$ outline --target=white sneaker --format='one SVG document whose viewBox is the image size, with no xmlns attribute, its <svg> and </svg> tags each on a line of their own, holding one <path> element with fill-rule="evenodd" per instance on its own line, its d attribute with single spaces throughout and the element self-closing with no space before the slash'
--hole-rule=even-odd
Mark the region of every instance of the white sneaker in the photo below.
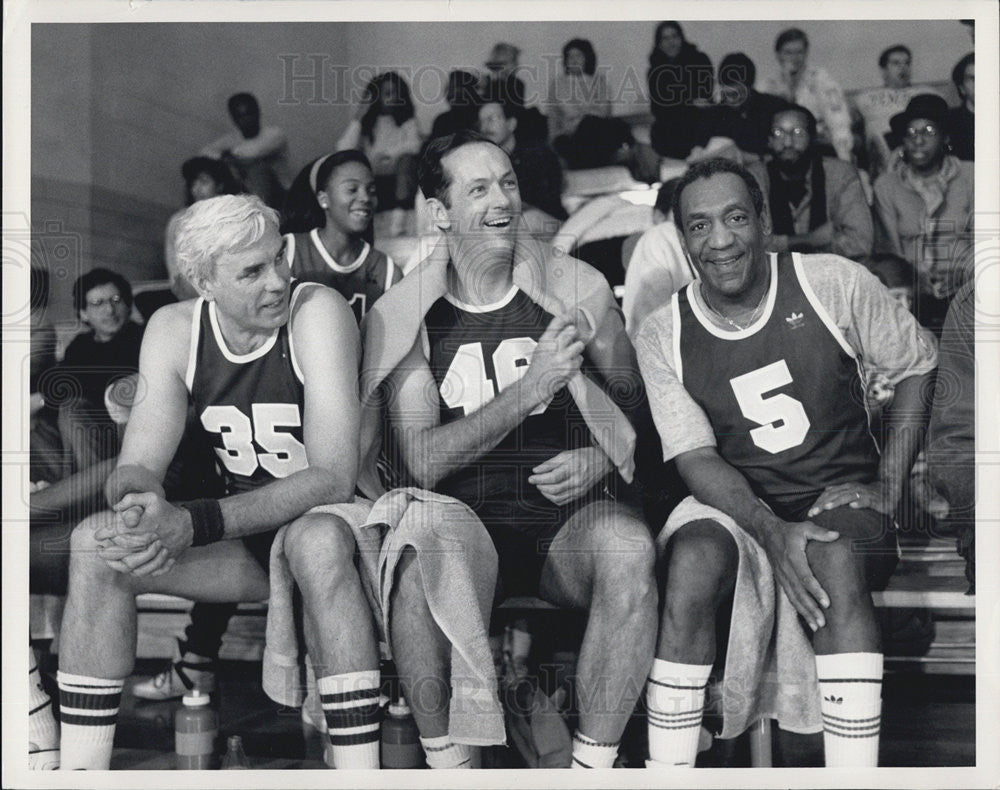
<svg viewBox="0 0 1000 790">
<path fill-rule="evenodd" d="M 198 669 L 201 664 L 178 661 L 172 663 L 169 668 L 149 679 L 135 684 L 132 691 L 136 697 L 147 700 L 160 701 L 179 698 L 193 688 L 208 694 L 215 693 L 215 671 Z"/>
<path fill-rule="evenodd" d="M 46 749 L 41 749 L 33 742 L 29 742 L 29 770 L 58 770 L 60 766 L 60 750 L 58 747 Z"/>
</svg>

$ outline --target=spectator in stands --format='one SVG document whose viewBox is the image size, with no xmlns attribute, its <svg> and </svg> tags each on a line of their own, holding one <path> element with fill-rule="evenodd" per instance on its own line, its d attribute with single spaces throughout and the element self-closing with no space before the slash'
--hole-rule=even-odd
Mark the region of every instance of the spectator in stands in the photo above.
<svg viewBox="0 0 1000 790">
<path fill-rule="evenodd" d="M 869 172 L 874 178 L 887 167 L 890 159 L 890 150 L 885 137 L 891 131 L 889 122 L 892 116 L 904 110 L 908 102 L 916 95 L 937 92 L 928 86 L 915 86 L 911 84 L 912 54 L 909 48 L 900 43 L 883 50 L 878 61 L 884 87 L 860 91 L 853 100 L 864 122 L 865 141 L 869 164 Z"/>
<path fill-rule="evenodd" d="M 927 455 L 930 478 L 936 489 L 949 503 L 947 523 L 957 531 L 958 551 L 966 560 L 966 574 L 974 593 L 975 577 L 974 534 L 975 528 L 975 305 L 974 283 L 970 280 L 956 294 L 948 311 L 941 336 L 938 373 L 930 420 Z"/>
<path fill-rule="evenodd" d="M 647 78 L 651 110 L 654 120 L 651 132 L 651 145 L 660 156 L 681 159 L 686 158 L 695 144 L 695 136 L 700 108 L 708 106 L 712 100 L 714 75 L 711 60 L 693 44 L 687 41 L 679 23 L 675 21 L 664 21 L 657 26 L 654 37 L 654 46 L 649 56 L 649 67 Z"/>
<path fill-rule="evenodd" d="M 369 82 L 355 116 L 337 142 L 336 150 L 359 149 L 368 157 L 373 167 L 379 209 L 393 211 L 388 234 L 395 236 L 401 235 L 405 229 L 406 211 L 413 209 L 417 186 L 416 173 L 417 159 L 421 146 L 421 138 L 416 120 L 409 86 L 404 78 L 396 72 L 389 70 Z"/>
<path fill-rule="evenodd" d="M 30 270 L 30 292 L 29 311 L 30 333 L 29 385 L 31 422 L 29 451 L 31 483 L 42 481 L 52 483 L 65 476 L 63 449 L 58 426 L 58 410 L 50 403 L 46 402 L 41 390 L 45 377 L 57 368 L 56 354 L 57 340 L 55 330 L 47 310 L 49 298 L 49 275 L 46 269 L 33 265 Z"/>
<path fill-rule="evenodd" d="M 561 221 L 566 219 L 568 215 L 561 202 L 562 182 L 562 171 L 557 154 L 543 141 L 528 143 L 518 139 L 515 134 L 518 124 L 515 106 L 505 102 L 497 95 L 485 96 L 479 110 L 479 131 L 489 140 L 502 148 L 509 155 L 517 179 L 522 201 L 530 207 L 545 213 L 550 218 Z"/>
<path fill-rule="evenodd" d="M 76 336 L 67 347 L 63 360 L 41 388 L 46 402 L 58 404 L 60 433 L 63 448 L 71 453 L 74 472 L 84 469 L 117 454 L 117 431 L 105 405 L 104 397 L 107 386 L 116 379 L 137 371 L 142 327 L 128 319 L 133 303 L 131 286 L 121 274 L 102 268 L 95 268 L 79 277 L 73 288 L 73 298 L 80 320 L 90 330 Z"/>
<path fill-rule="evenodd" d="M 781 32 L 776 39 L 775 50 L 779 65 L 779 73 L 766 78 L 762 81 L 760 89 L 764 92 L 780 96 L 810 110 L 818 121 L 818 143 L 831 146 L 838 158 L 850 162 L 853 143 L 851 131 L 851 119 L 844 93 L 839 85 L 824 68 L 807 64 L 809 41 L 805 32 L 797 28 L 790 28 Z"/>
<path fill-rule="evenodd" d="M 959 160 L 948 152 L 948 108 L 943 98 L 933 95 L 919 95 L 911 100 L 904 111 L 890 119 L 893 136 L 902 140 L 903 158 L 899 166 L 886 171 L 875 181 L 876 251 L 899 254 L 913 265 L 918 274 L 917 318 L 926 325 L 939 332 L 951 297 L 972 273 L 971 243 L 966 235 L 972 230 L 974 203 L 973 164 Z"/>
<path fill-rule="evenodd" d="M 429 139 L 463 130 L 474 129 L 477 123 L 479 99 L 478 88 L 478 78 L 471 71 L 454 70 L 449 73 L 445 97 L 450 109 L 436 116 Z"/>
<path fill-rule="evenodd" d="M 228 167 L 219 160 L 203 156 L 197 156 L 184 161 L 181 170 L 185 183 L 186 207 L 198 201 L 224 194 L 237 194 L 240 189 Z M 165 262 L 172 292 L 178 301 L 197 297 L 197 292 L 181 273 L 176 259 L 175 244 L 178 222 L 184 208 L 174 213 L 168 222 L 165 235 Z"/>
<path fill-rule="evenodd" d="M 250 93 L 238 93 L 229 98 L 228 107 L 231 118 L 237 130 L 224 135 L 203 148 L 200 154 L 215 159 L 221 159 L 238 174 L 246 191 L 257 195 L 271 207 L 280 209 L 290 177 L 288 171 L 288 148 L 286 136 L 280 128 L 273 126 L 261 126 L 261 114 L 257 99 Z"/>
<path fill-rule="evenodd" d="M 975 74 L 974 53 L 969 53 L 958 62 L 952 72 L 952 79 L 961 101 L 960 105 L 950 109 L 948 118 L 949 134 L 953 154 L 959 159 L 965 161 L 974 161 L 975 151 L 974 139 L 975 127 Z"/>
<path fill-rule="evenodd" d="M 496 96 L 506 103 L 518 108 L 524 108 L 526 104 L 526 91 L 525 84 L 516 74 L 519 64 L 520 49 L 512 44 L 499 41 L 493 48 L 485 64 L 487 71 L 480 89 L 483 95 Z"/>
<path fill-rule="evenodd" d="M 578 38 L 568 41 L 563 48 L 563 71 L 553 77 L 548 88 L 547 110 L 552 147 L 557 151 L 570 169 L 594 168 L 609 165 L 627 158 L 627 146 L 631 141 L 631 134 L 626 122 L 611 117 L 611 93 L 603 75 L 597 72 L 597 56 L 590 41 Z"/>
<path fill-rule="evenodd" d="M 719 103 L 705 109 L 699 116 L 699 122 L 696 133 L 696 146 L 691 155 L 695 156 L 714 138 L 726 138 L 733 141 L 743 156 L 744 163 L 764 157 L 768 152 L 768 145 L 774 113 L 788 104 L 785 99 L 755 90 L 756 68 L 752 60 L 743 52 L 729 53 L 720 61 L 717 78 L 719 86 Z"/>
<path fill-rule="evenodd" d="M 654 209 L 654 225 L 639 237 L 627 262 L 623 303 L 623 311 L 628 335 L 633 337 L 647 316 L 670 301 L 673 294 L 697 276 L 685 253 L 675 224 L 671 221 L 673 194 L 680 179 L 674 179 L 665 183 L 660 189 Z"/>
<path fill-rule="evenodd" d="M 793 105 L 774 114 L 768 145 L 772 156 L 767 163 L 751 163 L 748 168 L 758 180 L 768 200 L 772 225 L 770 249 L 779 252 L 829 252 L 858 261 L 871 253 L 874 233 L 871 214 L 855 167 L 850 163 L 823 156 L 816 144 L 816 119 L 806 108 Z"/>
</svg>

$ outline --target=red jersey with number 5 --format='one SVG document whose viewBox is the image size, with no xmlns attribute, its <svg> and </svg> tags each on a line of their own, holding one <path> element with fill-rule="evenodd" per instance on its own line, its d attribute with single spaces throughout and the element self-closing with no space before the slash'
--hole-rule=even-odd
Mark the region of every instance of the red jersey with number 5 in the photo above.
<svg viewBox="0 0 1000 790">
<path fill-rule="evenodd" d="M 745 330 L 729 331 L 717 327 L 690 294 L 699 284 L 694 282 L 673 296 L 674 354 L 678 374 L 685 388 L 707 415 L 714 430 L 720 455 L 746 476 L 756 494 L 768 503 L 781 503 L 820 493 L 829 485 L 847 482 L 869 482 L 876 476 L 879 458 L 865 406 L 864 372 L 857 356 L 816 297 L 802 273 L 802 259 L 797 255 L 771 256 L 771 281 L 762 316 Z"/>
<path fill-rule="evenodd" d="M 194 409 L 220 461 L 228 494 L 241 493 L 306 468 L 307 460 L 302 431 L 304 392 L 302 376 L 295 359 L 289 322 L 277 329 L 263 345 L 249 354 L 237 355 L 229 349 L 219 327 L 215 303 L 199 299 L 194 310 L 190 353 L 186 383 Z M 292 281 L 289 313 L 294 311 L 297 298 L 309 287 L 322 287 L 317 284 Z"/>
</svg>

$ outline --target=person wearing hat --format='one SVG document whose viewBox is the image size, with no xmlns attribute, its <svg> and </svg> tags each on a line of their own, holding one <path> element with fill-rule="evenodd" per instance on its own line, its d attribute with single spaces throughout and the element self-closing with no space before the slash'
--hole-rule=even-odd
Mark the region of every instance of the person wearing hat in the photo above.
<svg viewBox="0 0 1000 790">
<path fill-rule="evenodd" d="M 918 272 L 918 287 L 916 311 L 919 321 L 932 328 L 940 328 L 950 299 L 972 272 L 971 246 L 967 240 L 972 227 L 974 207 L 973 164 L 962 162 L 950 153 L 947 103 L 940 96 L 921 94 L 910 101 L 904 111 L 889 120 L 893 136 L 902 145 L 902 160 L 875 181 L 876 252 L 892 252 L 908 260 Z"/>
<path fill-rule="evenodd" d="M 224 194 L 235 194 L 241 191 L 230 169 L 220 160 L 200 155 L 188 159 L 182 164 L 181 172 L 185 182 L 186 207 L 198 201 Z M 170 289 L 178 301 L 196 297 L 197 292 L 181 273 L 176 259 L 175 242 L 178 220 L 184 209 L 180 209 L 172 215 L 168 222 L 165 234 L 165 263 L 170 283 Z"/>
</svg>

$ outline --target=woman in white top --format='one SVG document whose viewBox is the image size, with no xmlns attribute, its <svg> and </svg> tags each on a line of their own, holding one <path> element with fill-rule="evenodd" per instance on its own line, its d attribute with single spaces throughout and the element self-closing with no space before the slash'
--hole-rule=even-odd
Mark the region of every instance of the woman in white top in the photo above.
<svg viewBox="0 0 1000 790">
<path fill-rule="evenodd" d="M 631 136 L 624 122 L 611 118 L 611 104 L 610 91 L 603 75 L 597 72 L 597 57 L 591 41 L 575 37 L 563 46 L 563 72 L 554 76 L 549 86 L 547 105 L 550 138 L 553 146 L 571 169 L 605 166 L 614 162 L 619 147 L 631 141 Z"/>
<path fill-rule="evenodd" d="M 337 150 L 360 149 L 372 164 L 380 210 L 393 210 L 390 233 L 397 235 L 402 232 L 406 210 L 412 209 L 417 188 L 416 167 L 422 141 L 414 115 L 414 108 L 408 84 L 397 72 L 390 71 L 375 77 L 366 87 L 363 100 L 350 124 L 337 143 Z"/>
</svg>

